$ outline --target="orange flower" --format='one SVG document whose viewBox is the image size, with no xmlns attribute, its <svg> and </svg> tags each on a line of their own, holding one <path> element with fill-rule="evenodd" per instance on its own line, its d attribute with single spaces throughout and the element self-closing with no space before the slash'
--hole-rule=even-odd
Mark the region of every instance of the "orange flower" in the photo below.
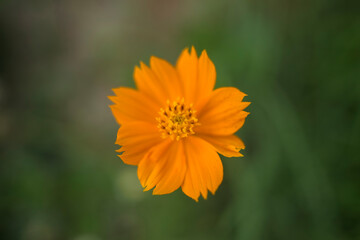
<svg viewBox="0 0 360 240">
<path fill-rule="evenodd" d="M 246 94 L 233 87 L 220 88 L 213 91 L 216 79 L 216 73 L 214 65 L 204 49 L 199 59 L 193 46 L 190 52 L 186 49 L 182 52 L 175 67 L 166 61 L 156 57 L 150 57 L 150 68 L 141 62 L 139 67 L 135 67 L 134 77 L 138 90 L 122 87 L 113 89 L 116 95 L 109 97 L 115 104 L 110 106 L 114 116 L 120 126 L 117 136 L 116 144 L 122 147 L 117 151 L 123 154 L 119 155 L 125 164 L 138 165 L 138 177 L 145 191 L 154 188 L 153 193 L 158 195 L 171 193 L 181 187 L 185 194 L 197 201 L 201 193 L 205 200 L 209 189 L 213 195 L 223 180 L 223 165 L 217 152 L 227 157 L 236 157 L 243 156 L 239 151 L 245 147 L 241 139 L 233 134 L 242 127 L 248 112 L 242 111 L 251 103 L 242 101 Z"/>
</svg>

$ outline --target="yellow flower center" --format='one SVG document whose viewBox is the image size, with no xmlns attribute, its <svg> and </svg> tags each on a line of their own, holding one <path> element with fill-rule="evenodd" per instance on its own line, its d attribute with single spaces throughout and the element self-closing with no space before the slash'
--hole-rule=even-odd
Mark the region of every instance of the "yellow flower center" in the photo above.
<svg viewBox="0 0 360 240">
<path fill-rule="evenodd" d="M 168 99 L 166 108 L 161 108 L 159 113 L 160 117 L 156 118 L 158 125 L 159 130 L 161 133 L 163 138 L 169 137 L 173 140 L 179 140 L 190 135 L 194 134 L 193 128 L 197 125 L 199 125 L 195 110 L 193 110 L 193 104 L 188 105 L 190 106 L 185 106 L 184 99 L 174 101 L 172 104 Z"/>
</svg>

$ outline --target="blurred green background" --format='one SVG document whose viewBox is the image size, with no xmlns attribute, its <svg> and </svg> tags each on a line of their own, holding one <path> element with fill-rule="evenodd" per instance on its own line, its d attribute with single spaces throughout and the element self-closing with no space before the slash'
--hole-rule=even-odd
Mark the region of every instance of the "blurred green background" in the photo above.
<svg viewBox="0 0 360 240">
<path fill-rule="evenodd" d="M 166 0 L 146 1 L 94 1 L 19 1 L 1 0 L 0 5 L 0 198 L 0 239 L 50 240 L 161 239 L 238 239 L 242 240 L 287 239 L 360 239 L 360 33 L 359 5 L 354 1 L 297 0 L 185 1 Z M 217 87 L 233 85 L 249 95 L 246 100 L 253 102 L 248 109 L 251 113 L 238 135 L 247 143 L 243 158 L 223 158 L 224 170 L 224 181 L 215 195 L 197 203 L 178 191 L 170 195 L 152 196 L 150 191 L 143 193 L 136 174 L 136 167 L 123 164 L 114 151 L 119 147 L 114 144 L 118 127 L 108 107 L 112 88 L 122 86 L 134 86 L 132 75 L 134 66 L 141 60 L 147 63 L 152 54 L 174 63 L 183 48 L 192 45 L 199 51 L 206 49 L 217 69 Z"/>
</svg>

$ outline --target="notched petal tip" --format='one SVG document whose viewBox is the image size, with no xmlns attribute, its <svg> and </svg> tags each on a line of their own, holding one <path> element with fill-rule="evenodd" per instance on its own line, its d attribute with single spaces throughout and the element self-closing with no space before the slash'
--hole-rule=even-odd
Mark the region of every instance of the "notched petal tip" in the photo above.
<svg viewBox="0 0 360 240">
<path fill-rule="evenodd" d="M 150 59 L 149 63 L 150 61 L 150 67 L 153 68 L 153 67 L 156 63 L 157 62 L 162 60 L 162 59 L 155 56 L 151 56 Z"/>
<path fill-rule="evenodd" d="M 116 103 L 116 101 L 117 97 L 115 96 L 107 96 L 108 99 L 114 103 Z M 115 106 L 113 105 L 109 105 L 110 109 L 112 107 L 110 106 Z"/>
<path fill-rule="evenodd" d="M 192 199 L 196 202 L 199 202 L 199 199 L 200 195 L 196 197 L 188 195 L 185 193 L 186 196 L 191 198 Z"/>
<path fill-rule="evenodd" d="M 242 102 L 245 106 L 245 108 L 249 106 L 252 102 Z"/>
<path fill-rule="evenodd" d="M 251 112 L 242 111 L 242 113 L 245 119 L 250 113 Z"/>
<path fill-rule="evenodd" d="M 188 55 L 190 53 L 189 48 L 190 47 L 185 47 L 182 51 L 180 55 L 187 53 Z"/>
<path fill-rule="evenodd" d="M 204 200 L 207 200 L 208 195 L 208 191 L 205 192 L 207 193 L 201 193 L 202 196 Z"/>
<path fill-rule="evenodd" d="M 189 57 L 198 59 L 197 58 L 197 54 L 196 50 L 194 46 L 191 46 L 190 51 L 188 47 L 184 48 L 181 53 L 178 59 L 178 62 L 181 58 L 185 57 Z"/>
<path fill-rule="evenodd" d="M 148 68 L 148 66 L 142 61 L 140 61 L 140 70 L 143 70 Z"/>
<path fill-rule="evenodd" d="M 139 66 L 136 65 L 134 68 L 133 75 L 133 79 L 135 79 L 135 77 L 139 74 L 140 70 L 141 70 Z"/>
<path fill-rule="evenodd" d="M 203 57 L 208 58 L 208 55 L 206 50 L 204 49 L 201 53 L 200 58 Z"/>
<path fill-rule="evenodd" d="M 150 63 L 153 61 L 155 61 L 159 60 L 166 61 L 158 57 L 154 56 L 150 56 Z"/>
<path fill-rule="evenodd" d="M 197 57 L 197 53 L 195 47 L 193 46 L 192 45 L 190 55 L 193 56 L 193 55 Z"/>
<path fill-rule="evenodd" d="M 149 187 L 149 185 L 145 186 L 141 186 L 144 188 L 143 191 L 144 192 L 146 192 L 152 189 L 153 188 Z"/>
<path fill-rule="evenodd" d="M 114 151 L 120 154 L 117 156 L 121 156 L 124 152 L 125 151 L 121 149 L 123 148 L 121 148 Z"/>
</svg>

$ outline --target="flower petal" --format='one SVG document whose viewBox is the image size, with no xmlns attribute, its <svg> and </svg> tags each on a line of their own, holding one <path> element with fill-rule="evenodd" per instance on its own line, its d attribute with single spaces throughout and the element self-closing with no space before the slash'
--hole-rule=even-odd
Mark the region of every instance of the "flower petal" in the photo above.
<svg viewBox="0 0 360 240">
<path fill-rule="evenodd" d="M 209 135 L 230 135 L 234 133 L 241 128 L 245 121 L 246 116 L 250 113 L 243 111 L 250 103 L 248 102 L 242 102 L 243 97 L 247 95 L 237 89 L 232 87 L 226 87 L 217 89 L 213 92 L 209 100 L 201 110 L 198 115 L 199 123 L 202 124 L 193 130 L 196 132 L 201 133 Z"/>
<path fill-rule="evenodd" d="M 180 79 L 178 73 L 174 67 L 171 64 L 164 60 L 153 56 L 150 59 L 150 65 L 159 82 L 162 86 L 164 90 L 164 94 L 166 95 L 167 100 L 173 101 L 178 99 L 179 98 L 183 97 L 183 87 L 181 84 Z"/>
<path fill-rule="evenodd" d="M 141 183 L 145 191 L 152 189 L 154 186 L 153 194 L 158 195 L 163 194 L 167 194 L 172 192 L 179 188 L 183 182 L 186 170 L 186 162 L 184 154 L 183 145 L 182 141 L 175 141 L 167 140 L 155 147 L 150 150 L 144 157 L 139 164 L 138 169 L 138 176 Z"/>
<path fill-rule="evenodd" d="M 175 100 L 180 97 L 182 97 L 182 89 L 177 71 L 175 69 L 171 64 L 166 61 L 156 57 L 150 57 L 150 64 L 151 68 L 150 68 L 140 61 L 140 68 L 136 66 L 134 72 L 134 78 L 139 91 L 143 93 L 156 101 L 161 105 L 165 104 L 167 100 Z"/>
<path fill-rule="evenodd" d="M 191 52 L 190 54 L 187 48 L 183 50 L 183 51 L 179 57 L 176 66 L 176 68 L 178 72 L 183 86 L 184 92 L 184 97 L 185 101 L 187 104 L 194 103 L 196 99 L 197 90 L 198 72 L 198 59 L 197 54 L 194 47 L 192 47 Z"/>
<path fill-rule="evenodd" d="M 153 147 L 159 144 L 163 140 L 156 126 L 156 125 L 144 122 L 130 122 L 132 123 L 127 123 L 121 126 L 119 130 L 117 135 L 117 139 L 115 143 L 122 146 L 119 151 L 124 153 L 118 156 L 123 160 L 124 163 L 132 165 L 137 165 L 146 153 Z"/>
<path fill-rule="evenodd" d="M 198 95 L 199 99 L 199 101 L 195 103 L 195 108 L 199 110 L 201 110 L 203 104 L 211 94 L 214 88 L 216 80 L 216 72 L 215 67 L 213 63 L 208 56 L 206 51 L 204 49 L 199 59 L 198 70 L 198 88 L 201 89 L 201 96 Z"/>
<path fill-rule="evenodd" d="M 123 124 L 126 122 L 139 121 L 154 122 L 157 114 L 161 106 L 155 104 L 154 102 L 145 95 L 133 89 L 121 87 L 122 88 L 117 88 L 112 90 L 115 92 L 116 96 L 111 96 L 108 98 L 116 104 L 110 106 L 112 111 L 115 118 L 119 124 Z"/>
<path fill-rule="evenodd" d="M 187 169 L 184 181 L 182 185 L 182 191 L 187 195 L 197 201 L 201 193 L 205 200 L 207 197 L 207 191 L 209 190 L 213 195 L 222 181 L 223 177 L 223 166 L 219 156 L 212 145 L 198 137 L 188 137 L 184 142 L 184 148 L 187 161 Z"/>
<path fill-rule="evenodd" d="M 234 135 L 222 136 L 216 136 L 200 134 L 199 137 L 200 137 L 208 142 L 214 146 L 217 152 L 227 157 L 239 157 L 244 156 L 239 152 L 241 149 L 245 149 L 245 146 L 242 140 L 238 137 Z"/>
<path fill-rule="evenodd" d="M 211 93 L 215 85 L 216 78 L 216 74 L 215 67 L 213 63 L 209 58 L 205 50 L 204 50 L 199 58 L 197 57 L 196 50 L 192 46 L 190 54 L 188 48 L 184 49 L 179 58 L 178 59 L 176 67 L 181 79 L 182 83 L 184 87 L 184 94 L 185 100 L 188 104 L 193 103 L 196 109 L 200 109 L 204 101 Z"/>
</svg>

